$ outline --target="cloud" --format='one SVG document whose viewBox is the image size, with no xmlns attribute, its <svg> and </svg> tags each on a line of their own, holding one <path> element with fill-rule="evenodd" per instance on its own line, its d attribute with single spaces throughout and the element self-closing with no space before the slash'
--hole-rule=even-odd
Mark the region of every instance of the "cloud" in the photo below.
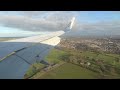
<svg viewBox="0 0 120 90">
<path fill-rule="evenodd" d="M 18 14 L 20 14 L 20 15 L 14 14 L 16 15 L 0 15 L 0 25 L 2 25 L 6 27 L 9 27 L 21 29 L 25 31 L 55 31 L 62 30 L 66 27 L 70 20 L 73 16 L 78 17 L 80 17 L 79 11 L 17 11 Z M 90 35 L 97 34 L 120 34 L 120 21 L 112 21 L 106 22 L 108 21 L 103 21 L 95 23 L 85 23 L 81 22 L 76 19 L 75 24 L 72 31 L 71 35 L 81 35 L 82 33 L 87 34 L 92 34 Z"/>
<path fill-rule="evenodd" d="M 73 31 L 72 29 L 71 33 L 66 34 L 65 36 L 102 36 L 106 35 L 104 36 L 111 35 L 120 35 L 120 21 L 108 21 L 110 22 L 105 21 L 103 22 L 102 20 L 101 22 L 95 23 L 88 23 L 84 24 L 86 23 L 82 24 L 84 23 L 79 23 L 73 27 Z"/>
<path fill-rule="evenodd" d="M 7 27 L 18 28 L 24 30 L 32 31 L 36 31 L 49 30 L 50 29 L 55 30 L 55 29 L 57 26 L 57 24 L 49 21 L 44 20 L 34 19 L 28 17 L 22 16 L 0 16 L 1 17 L 0 20 L 1 25 L 3 25 Z"/>
<path fill-rule="evenodd" d="M 23 11 L 25 12 L 17 12 L 22 14 L 20 15 L 22 16 L 18 15 L 20 16 L 16 15 L 3 15 L 5 16 L 1 15 L 0 18 L 0 24 L 7 27 L 18 28 L 23 30 L 34 31 L 56 31 L 64 28 L 65 26 L 68 22 L 69 20 L 70 22 L 71 17 L 75 15 L 76 14 L 75 12 L 59 11 L 25 11 L 27 12 Z"/>
</svg>

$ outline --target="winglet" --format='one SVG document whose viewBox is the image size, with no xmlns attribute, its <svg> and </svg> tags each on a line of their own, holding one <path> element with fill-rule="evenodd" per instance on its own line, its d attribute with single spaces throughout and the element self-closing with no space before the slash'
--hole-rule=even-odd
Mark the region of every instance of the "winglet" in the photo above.
<svg viewBox="0 0 120 90">
<path fill-rule="evenodd" d="M 75 17 L 73 17 L 70 23 L 70 29 L 72 29 L 75 19 Z"/>
<path fill-rule="evenodd" d="M 75 19 L 75 17 L 73 17 L 68 25 L 65 30 L 65 32 L 70 31 L 72 29 Z"/>
</svg>

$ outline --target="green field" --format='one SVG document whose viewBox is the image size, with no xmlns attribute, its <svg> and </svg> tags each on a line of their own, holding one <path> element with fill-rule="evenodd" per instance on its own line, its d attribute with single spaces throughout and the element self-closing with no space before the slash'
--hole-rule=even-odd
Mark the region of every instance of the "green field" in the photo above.
<svg viewBox="0 0 120 90">
<path fill-rule="evenodd" d="M 18 39 L 23 38 L 21 37 L 0 37 L 0 41 L 5 41 Z"/>
<path fill-rule="evenodd" d="M 55 64 L 58 63 L 64 62 L 59 58 L 62 56 L 66 55 L 67 53 L 66 52 L 55 49 L 51 50 L 51 51 L 48 56 L 46 56 L 45 60 L 52 64 L 55 63 Z"/>
<path fill-rule="evenodd" d="M 91 71 L 87 69 L 81 67 L 70 63 L 67 63 L 63 64 L 63 65 L 52 70 L 48 72 L 41 76 L 39 74 L 41 73 L 37 73 L 35 76 L 34 74 L 34 78 L 41 79 L 97 79 L 99 76 L 99 74 Z"/>
<path fill-rule="evenodd" d="M 0 38 L 0 41 L 6 41 L 16 39 L 14 38 Z"/>
<path fill-rule="evenodd" d="M 35 63 L 31 65 L 29 69 L 24 76 L 24 78 L 28 78 L 31 77 L 38 72 L 43 68 L 44 68 L 45 65 L 40 63 Z"/>
<path fill-rule="evenodd" d="M 109 64 L 115 66 L 120 66 L 120 55 L 116 54 L 113 54 L 101 53 L 96 52 L 98 53 L 94 52 L 88 51 L 80 51 L 82 52 L 74 51 L 69 52 L 73 54 L 71 55 L 74 55 L 76 58 L 78 56 L 83 57 L 89 60 L 89 61 L 93 59 L 97 61 L 97 60 L 101 60 L 107 64 Z"/>
<path fill-rule="evenodd" d="M 41 79 L 58 79 L 65 78 L 63 79 L 73 78 L 88 79 L 92 78 L 93 79 L 101 78 L 100 79 L 108 78 L 109 79 L 116 78 L 120 78 L 120 55 L 114 54 L 101 53 L 88 51 L 84 51 L 70 50 L 65 49 L 63 50 L 53 49 L 45 59 L 49 62 L 47 63 L 54 64 L 60 64 L 64 62 L 67 62 L 61 66 L 54 68 L 53 68 L 49 71 L 45 72 L 41 72 L 37 70 L 38 71 L 32 72 L 34 71 L 32 67 L 31 70 L 28 71 L 28 76 L 34 76 L 30 78 Z M 90 62 L 91 64 L 90 66 L 86 66 L 87 64 L 85 63 Z M 81 67 L 81 62 L 85 62 L 84 63 Z M 39 68 L 37 65 L 38 64 L 34 65 Z"/>
</svg>

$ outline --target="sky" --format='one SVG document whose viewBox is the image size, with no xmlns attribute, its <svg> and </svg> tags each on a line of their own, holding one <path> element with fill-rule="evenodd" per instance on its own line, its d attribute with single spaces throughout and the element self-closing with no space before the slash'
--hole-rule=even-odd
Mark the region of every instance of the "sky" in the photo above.
<svg viewBox="0 0 120 90">
<path fill-rule="evenodd" d="M 41 34 L 46 34 L 51 33 L 55 31 L 64 30 L 67 25 L 73 16 L 77 17 L 76 18 L 75 24 L 72 31 L 68 35 L 78 36 L 83 35 L 120 35 L 120 11 L 0 11 L 0 37 L 19 37 L 36 35 Z"/>
</svg>

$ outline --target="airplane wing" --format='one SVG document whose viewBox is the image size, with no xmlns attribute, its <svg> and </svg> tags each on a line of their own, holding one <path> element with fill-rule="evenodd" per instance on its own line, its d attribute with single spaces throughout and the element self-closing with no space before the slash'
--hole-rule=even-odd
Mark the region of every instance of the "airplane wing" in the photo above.
<svg viewBox="0 0 120 90">
<path fill-rule="evenodd" d="M 62 31 L 63 30 L 55 32 L 48 35 L 44 35 L 40 36 L 42 35 L 35 36 L 24 38 L 13 40 L 6 41 L 2 42 L 0 42 L 0 78 L 3 79 L 21 79 L 25 76 L 24 75 L 28 69 L 30 65 L 34 63 L 36 60 L 36 56 L 38 55 L 40 56 L 40 60 L 43 60 L 44 58 L 49 52 L 52 48 L 60 42 L 60 37 L 58 37 L 65 33 L 71 30 L 75 19 L 75 17 L 73 17 L 66 29 Z"/>
</svg>

